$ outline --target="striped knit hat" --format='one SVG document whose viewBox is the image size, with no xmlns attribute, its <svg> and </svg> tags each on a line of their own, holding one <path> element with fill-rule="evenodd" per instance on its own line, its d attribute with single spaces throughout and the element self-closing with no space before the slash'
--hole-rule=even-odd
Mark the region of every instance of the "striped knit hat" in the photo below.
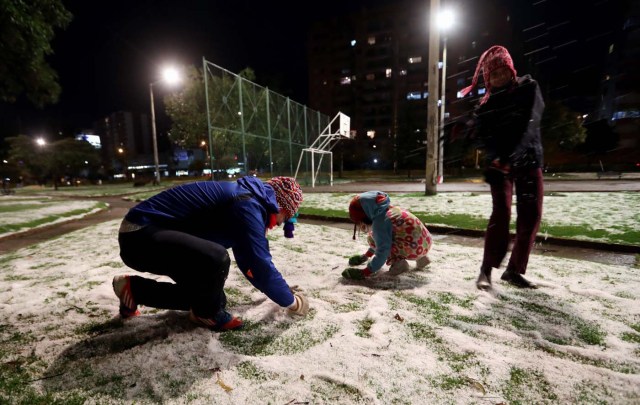
<svg viewBox="0 0 640 405">
<path fill-rule="evenodd" d="M 285 213 L 287 219 L 292 218 L 298 210 L 300 205 L 303 200 L 303 196 L 302 191 L 298 183 L 292 177 L 288 177 L 278 176 L 280 177 L 275 177 L 267 181 L 267 182 L 274 190 L 277 203 L 281 211 Z"/>
<path fill-rule="evenodd" d="M 460 92 L 463 97 L 476 87 L 480 70 L 482 71 L 484 81 L 487 91 L 479 104 L 483 104 L 488 100 L 491 91 L 490 76 L 491 72 L 501 67 L 509 67 L 515 79 L 517 73 L 514 67 L 513 61 L 507 49 L 502 46 L 496 45 L 486 50 L 480 57 L 473 77 L 471 85 L 461 90 Z"/>
</svg>

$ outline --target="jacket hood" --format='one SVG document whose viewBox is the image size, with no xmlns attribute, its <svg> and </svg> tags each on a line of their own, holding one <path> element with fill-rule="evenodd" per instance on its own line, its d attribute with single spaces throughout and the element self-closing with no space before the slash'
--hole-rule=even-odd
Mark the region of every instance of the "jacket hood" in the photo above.
<svg viewBox="0 0 640 405">
<path fill-rule="evenodd" d="M 379 217 L 385 215 L 390 205 L 390 200 L 387 194 L 383 192 L 379 191 L 368 191 L 360 194 L 360 202 L 363 210 L 369 219 L 374 221 Z"/>
<path fill-rule="evenodd" d="M 246 176 L 237 180 L 238 184 L 252 193 L 257 201 L 270 213 L 278 213 L 279 208 L 277 204 L 274 190 L 268 185 L 264 183 L 256 177 Z"/>
</svg>

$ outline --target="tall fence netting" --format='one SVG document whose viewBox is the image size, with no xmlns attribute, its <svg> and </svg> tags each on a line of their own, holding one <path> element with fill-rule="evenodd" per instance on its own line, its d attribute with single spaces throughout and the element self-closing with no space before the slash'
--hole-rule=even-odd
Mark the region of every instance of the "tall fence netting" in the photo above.
<svg viewBox="0 0 640 405">
<path fill-rule="evenodd" d="M 211 167 L 217 168 L 228 167 L 238 167 L 243 174 L 257 174 L 263 176 L 293 176 L 303 149 L 309 147 L 329 123 L 331 118 L 294 101 L 289 98 L 270 90 L 203 59 L 209 135 Z M 315 162 L 318 175 L 315 184 L 329 184 L 331 170 L 329 157 L 319 162 Z M 303 156 L 300 170 L 296 179 L 302 184 L 310 184 L 311 179 L 309 156 Z"/>
</svg>

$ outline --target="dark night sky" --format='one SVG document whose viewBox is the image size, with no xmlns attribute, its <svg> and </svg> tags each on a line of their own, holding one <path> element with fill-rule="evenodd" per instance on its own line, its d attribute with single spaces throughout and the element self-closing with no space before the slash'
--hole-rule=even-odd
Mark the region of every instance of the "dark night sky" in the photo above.
<svg viewBox="0 0 640 405">
<path fill-rule="evenodd" d="M 312 21 L 351 11 L 360 7 L 388 3 L 380 0 L 363 0 L 348 2 L 335 0 L 323 1 L 321 6 L 290 0 L 277 2 L 198 0 L 151 0 L 129 1 L 119 0 L 103 1 L 66 0 L 63 5 L 75 16 L 65 31 L 58 31 L 52 45 L 54 52 L 48 59 L 58 73 L 62 91 L 59 104 L 41 110 L 22 102 L 12 105 L 0 105 L 0 118 L 4 124 L 0 130 L 1 137 L 24 133 L 31 135 L 49 133 L 55 128 L 61 128 L 66 135 L 91 126 L 92 122 L 118 110 L 149 113 L 149 83 L 156 80 L 161 66 L 172 61 L 176 64 L 202 66 L 202 57 L 233 72 L 250 66 L 256 72 L 258 84 L 278 87 L 278 91 L 303 104 L 307 103 L 307 70 L 305 45 L 308 26 Z M 162 89 L 153 88 L 156 99 L 162 98 Z"/>
<path fill-rule="evenodd" d="M 52 44 L 55 54 L 49 58 L 51 65 L 57 70 L 63 90 L 59 104 L 39 110 L 22 102 L 12 106 L 0 105 L 0 118 L 3 123 L 0 136 L 15 135 L 18 131 L 31 135 L 49 133 L 55 129 L 62 129 L 65 135 L 69 135 L 114 111 L 123 110 L 149 113 L 148 84 L 157 79 L 160 66 L 169 61 L 184 65 L 202 65 L 202 57 L 233 72 L 249 67 L 255 70 L 258 84 L 265 85 L 303 104 L 307 104 L 307 67 L 305 46 L 308 26 L 314 21 L 368 7 L 389 4 L 393 0 L 330 0 L 311 2 L 289 0 L 272 2 L 235 0 L 145 0 L 131 1 L 117 0 L 105 1 L 67 0 L 63 4 L 75 16 L 68 29 L 58 32 Z M 549 22 L 568 20 L 576 27 L 576 37 L 583 42 L 588 36 L 611 30 L 612 19 L 594 13 L 610 11 L 609 6 L 622 0 L 561 0 L 492 0 L 501 7 L 514 7 L 510 14 L 526 19 L 536 18 Z M 589 55 L 589 44 L 585 43 L 584 50 L 577 52 L 588 64 L 603 58 L 596 53 Z M 486 4 L 490 1 L 466 0 L 444 1 L 440 4 Z M 532 5 L 548 14 L 535 17 L 527 14 Z M 428 5 L 430 0 L 409 0 L 409 4 Z M 472 16 L 465 16 L 466 24 L 478 24 Z"/>
</svg>

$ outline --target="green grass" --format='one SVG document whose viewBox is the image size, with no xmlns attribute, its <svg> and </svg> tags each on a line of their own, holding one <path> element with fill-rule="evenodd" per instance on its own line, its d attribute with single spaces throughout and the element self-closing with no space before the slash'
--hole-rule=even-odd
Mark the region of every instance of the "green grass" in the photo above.
<svg viewBox="0 0 640 405">
<path fill-rule="evenodd" d="M 533 398 L 545 399 L 551 403 L 558 398 L 552 389 L 550 382 L 546 379 L 541 371 L 530 369 L 524 369 L 512 366 L 509 375 L 509 379 L 505 381 L 502 387 L 502 393 L 510 405 L 530 404 Z"/>
<path fill-rule="evenodd" d="M 640 334 L 636 333 L 623 332 L 621 335 L 621 340 L 632 343 L 635 343 L 640 344 Z"/>
<path fill-rule="evenodd" d="M 16 195 L 22 196 L 29 195 L 43 195 L 78 196 L 85 197 L 108 196 L 113 196 L 126 195 L 136 193 L 155 191 L 159 191 L 175 184 L 172 180 L 159 186 L 152 186 L 148 185 L 141 187 L 134 187 L 132 182 L 116 184 L 92 185 L 73 187 L 59 187 L 57 191 L 52 187 L 41 188 L 39 187 L 32 187 L 16 189 Z"/>
<path fill-rule="evenodd" d="M 600 240 L 611 243 L 634 245 L 640 245 L 640 231 L 636 230 L 628 229 L 620 233 L 612 233 L 608 231 L 600 229 L 594 229 L 587 227 L 580 226 L 556 225 L 550 225 L 543 222 L 540 227 L 540 232 L 551 236 L 569 239 L 583 239 L 587 238 Z"/>
<path fill-rule="evenodd" d="M 361 320 L 357 320 L 356 322 L 357 328 L 355 334 L 360 337 L 367 338 L 371 337 L 370 332 L 371 327 L 374 325 L 375 321 L 372 319 L 367 317 Z"/>
<path fill-rule="evenodd" d="M 631 245 L 640 245 L 640 231 L 632 229 L 623 230 L 621 233 L 612 233 L 605 230 L 595 229 L 582 226 L 550 225 L 543 221 L 540 227 L 540 234 L 544 234 L 549 236 L 568 239 L 585 239 L 600 240 L 604 242 Z M 489 219 L 466 214 L 447 214 L 429 213 L 414 211 L 412 213 L 429 226 L 429 224 L 436 224 L 456 228 L 483 231 L 486 229 Z M 331 209 L 324 209 L 313 207 L 304 207 L 299 210 L 302 215 L 315 215 L 330 218 L 348 218 L 347 211 Z M 510 230 L 515 231 L 515 223 L 513 220 L 510 225 Z M 636 266 L 640 266 L 640 259 L 636 259 Z"/>
<path fill-rule="evenodd" d="M 63 393 L 39 392 L 32 385 L 32 381 L 45 377 L 41 374 L 43 369 L 41 359 L 34 354 L 23 354 L 23 348 L 30 343 L 37 339 L 37 337 L 19 332 L 8 325 L 0 324 L 0 404 L 62 404 L 78 405 L 86 403 L 88 398 L 78 393 L 71 392 Z"/>
<path fill-rule="evenodd" d="M 50 200 L 44 201 L 40 204 L 4 204 L 0 205 L 0 214 L 5 214 L 13 212 L 16 212 L 40 209 L 48 205 L 52 205 Z"/>
</svg>

